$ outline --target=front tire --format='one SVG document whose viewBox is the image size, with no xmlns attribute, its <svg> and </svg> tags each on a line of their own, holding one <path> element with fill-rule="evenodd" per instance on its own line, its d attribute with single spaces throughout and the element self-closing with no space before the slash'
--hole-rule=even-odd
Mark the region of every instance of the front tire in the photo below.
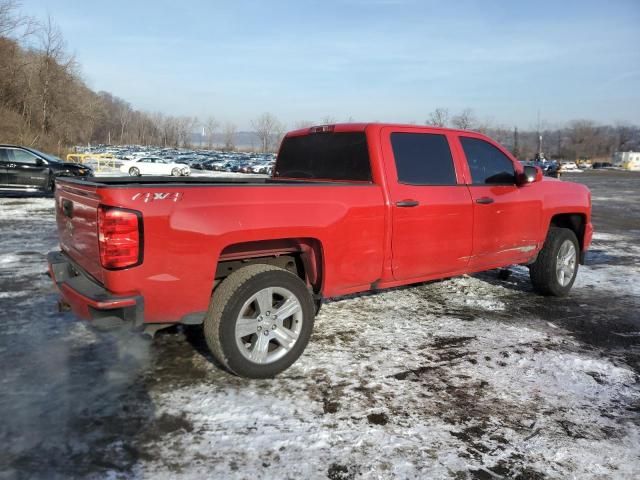
<svg viewBox="0 0 640 480">
<path fill-rule="evenodd" d="M 536 260 L 530 267 L 530 277 L 534 288 L 539 294 L 562 297 L 567 296 L 573 285 L 578 271 L 579 244 L 575 234 L 571 229 L 551 227 L 544 245 Z"/>
<path fill-rule="evenodd" d="M 180 176 L 181 174 L 181 170 L 178 168 L 173 168 L 171 172 L 171 175 L 174 176 Z"/>
<path fill-rule="evenodd" d="M 204 325 L 205 339 L 215 358 L 234 374 L 249 378 L 271 378 L 291 366 L 302 354 L 309 340 L 313 328 L 315 307 L 312 296 L 306 285 L 300 278 L 284 269 L 264 264 L 258 264 L 245 267 L 231 274 L 214 291 Z"/>
<path fill-rule="evenodd" d="M 47 184 L 45 188 L 45 193 L 55 193 L 55 177 L 52 175 L 50 175 L 47 181 Z"/>
</svg>

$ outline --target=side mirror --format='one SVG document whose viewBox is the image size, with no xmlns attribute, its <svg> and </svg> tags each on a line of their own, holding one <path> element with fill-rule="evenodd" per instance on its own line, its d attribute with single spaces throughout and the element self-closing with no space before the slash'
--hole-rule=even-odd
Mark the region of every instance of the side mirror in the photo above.
<svg viewBox="0 0 640 480">
<path fill-rule="evenodd" d="M 45 162 L 40 158 L 36 158 L 36 164 L 37 166 L 41 166 L 45 165 Z"/>
<path fill-rule="evenodd" d="M 534 183 L 542 180 L 543 174 L 541 168 L 536 166 L 526 166 L 523 168 L 523 172 L 518 175 L 518 185 L 524 185 Z"/>
</svg>

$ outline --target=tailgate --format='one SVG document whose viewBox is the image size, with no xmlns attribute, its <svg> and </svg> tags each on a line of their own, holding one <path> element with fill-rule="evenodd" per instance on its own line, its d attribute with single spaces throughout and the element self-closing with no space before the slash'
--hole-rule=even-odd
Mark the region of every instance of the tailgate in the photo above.
<svg viewBox="0 0 640 480">
<path fill-rule="evenodd" d="M 103 281 L 103 271 L 100 261 L 97 221 L 100 200 L 95 186 L 87 185 L 68 184 L 58 181 L 55 197 L 56 203 L 56 216 L 59 239 L 62 250 L 69 255 L 74 262 L 102 284 Z"/>
</svg>

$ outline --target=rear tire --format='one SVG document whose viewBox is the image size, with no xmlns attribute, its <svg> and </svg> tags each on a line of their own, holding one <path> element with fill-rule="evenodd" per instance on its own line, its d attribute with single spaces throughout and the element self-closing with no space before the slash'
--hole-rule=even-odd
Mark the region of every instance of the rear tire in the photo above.
<svg viewBox="0 0 640 480">
<path fill-rule="evenodd" d="M 291 366 L 302 354 L 309 340 L 313 328 L 315 307 L 312 296 L 307 286 L 300 278 L 286 270 L 270 265 L 258 264 L 245 267 L 229 275 L 214 291 L 204 323 L 204 333 L 207 344 L 217 360 L 233 373 L 248 378 L 271 378 Z"/>
<path fill-rule="evenodd" d="M 140 176 L 140 170 L 136 167 L 131 167 L 129 170 L 129 175 L 132 176 Z"/>
<path fill-rule="evenodd" d="M 55 193 L 55 177 L 52 175 L 50 175 L 47 181 L 47 185 L 45 188 L 45 192 L 48 193 Z"/>
<path fill-rule="evenodd" d="M 530 267 L 530 277 L 534 288 L 539 294 L 562 297 L 567 296 L 572 287 L 578 272 L 579 244 L 575 234 L 571 229 L 551 227 L 547 236 L 545 243 L 536 260 Z"/>
</svg>

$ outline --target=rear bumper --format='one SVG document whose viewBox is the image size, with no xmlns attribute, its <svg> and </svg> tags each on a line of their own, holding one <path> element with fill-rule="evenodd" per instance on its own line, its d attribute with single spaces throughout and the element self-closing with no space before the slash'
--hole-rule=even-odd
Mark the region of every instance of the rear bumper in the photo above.
<svg viewBox="0 0 640 480">
<path fill-rule="evenodd" d="M 73 263 L 67 255 L 62 252 L 50 252 L 47 256 L 50 275 L 60 292 L 64 300 L 70 307 L 74 314 L 81 318 L 89 321 L 96 327 L 105 329 L 119 327 L 126 325 L 132 327 L 141 327 L 144 322 L 144 304 L 143 299 L 140 295 L 126 296 L 114 295 L 103 287 L 95 282 L 85 273 Z"/>
</svg>

